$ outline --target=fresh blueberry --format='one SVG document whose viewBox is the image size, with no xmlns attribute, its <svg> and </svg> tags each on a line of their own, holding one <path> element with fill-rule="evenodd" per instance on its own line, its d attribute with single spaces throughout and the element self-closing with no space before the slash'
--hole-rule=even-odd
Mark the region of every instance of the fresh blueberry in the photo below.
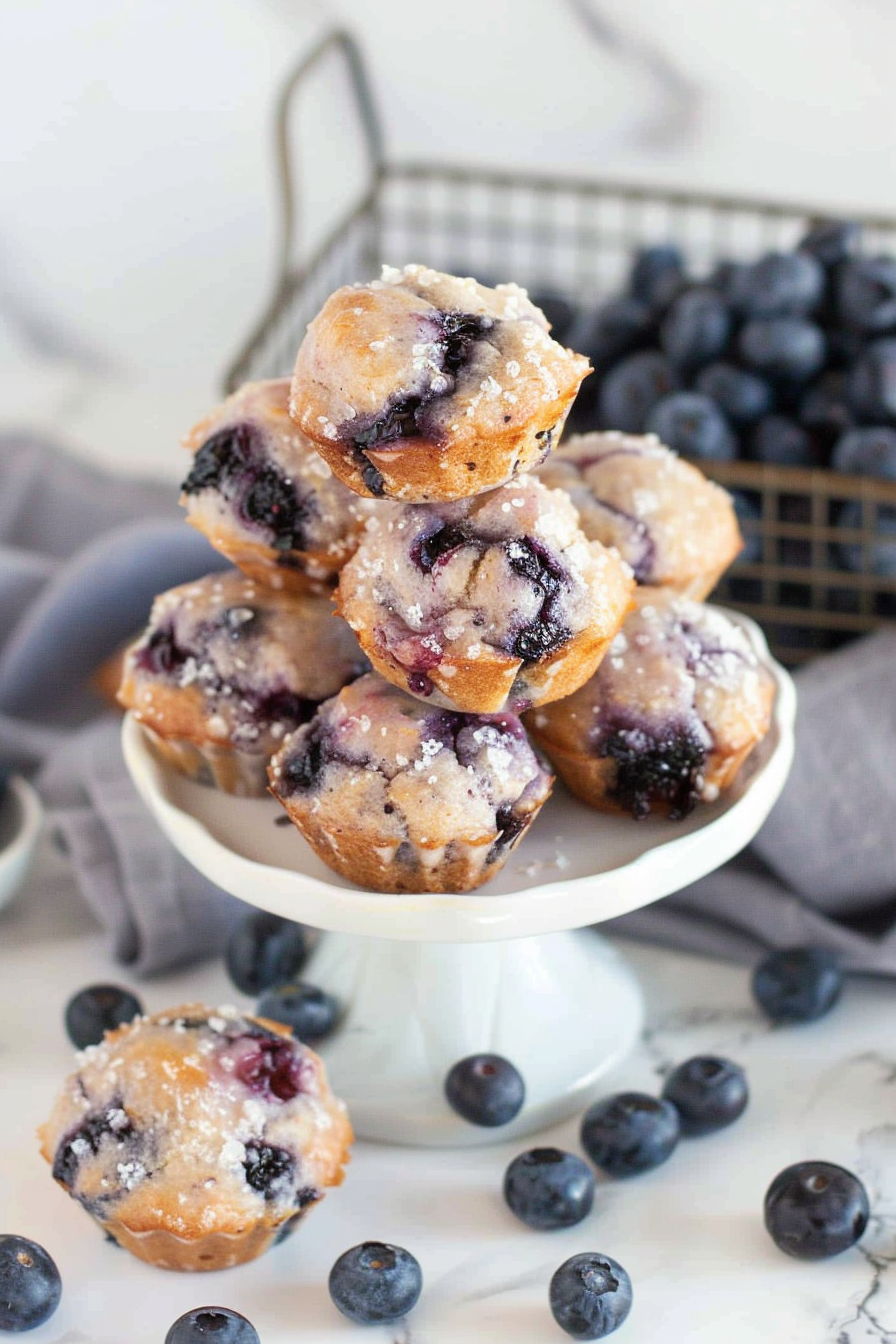
<svg viewBox="0 0 896 1344">
<path fill-rule="evenodd" d="M 748 426 L 772 411 L 774 404 L 774 392 L 770 385 L 763 379 L 732 364 L 718 362 L 709 365 L 700 372 L 694 383 L 695 390 L 702 395 L 709 397 L 719 408 L 731 424 L 738 429 Z"/>
<path fill-rule="evenodd" d="M 0 1332 L 18 1333 L 36 1328 L 48 1320 L 56 1311 L 61 1297 L 62 1285 L 58 1268 L 51 1257 L 40 1245 L 23 1237 L 8 1234 L 0 1236 Z"/>
<path fill-rule="evenodd" d="M 253 1325 L 242 1315 L 228 1308 L 213 1306 L 195 1308 L 179 1317 L 170 1328 L 165 1339 L 165 1344 L 202 1344 L 207 1340 L 217 1344 L 260 1344 L 259 1336 Z"/>
<path fill-rule="evenodd" d="M 422 1289 L 422 1272 L 418 1261 L 411 1253 L 401 1247 L 377 1242 L 365 1242 L 345 1252 L 337 1259 L 330 1272 L 328 1285 L 331 1299 L 342 1314 L 357 1323 L 366 1325 L 393 1322 L 407 1315 L 417 1303 Z"/>
<path fill-rule="evenodd" d="M 838 270 L 836 292 L 837 309 L 840 319 L 847 328 L 869 335 L 881 335 L 896 328 L 896 258 L 885 256 L 863 256 L 850 257 Z"/>
<path fill-rule="evenodd" d="M 572 1226 L 582 1221 L 592 1210 L 595 1186 L 594 1175 L 585 1162 L 577 1156 L 552 1147 L 530 1149 L 516 1157 L 507 1168 L 504 1180 L 504 1198 L 510 1209 L 521 1221 L 538 1230 L 550 1230 Z"/>
<path fill-rule="evenodd" d="M 323 1039 L 334 1029 L 339 1013 L 339 1003 L 334 997 L 316 986 L 305 983 L 279 985 L 265 993 L 259 1000 L 257 1006 L 257 1015 L 288 1026 L 295 1037 L 307 1044 L 313 1044 Z"/>
<path fill-rule="evenodd" d="M 713 1056 L 699 1056 L 690 1059 L 678 1066 L 666 1079 L 662 1095 L 676 1107 L 680 1117 L 682 1134 L 689 1137 L 707 1135 L 727 1126 L 737 1120 L 746 1108 L 749 1094 L 745 1074 L 741 1067 L 727 1059 Z"/>
<path fill-rule="evenodd" d="M 552 338 L 564 345 L 571 332 L 576 316 L 576 310 L 566 297 L 552 290 L 534 291 L 530 295 L 531 301 L 544 313 L 550 325 Z"/>
<path fill-rule="evenodd" d="M 630 276 L 629 291 L 632 296 L 655 308 L 665 307 L 675 296 L 685 279 L 684 261 L 680 249 L 673 244 L 648 246 L 640 250 L 635 257 Z"/>
<path fill-rule="evenodd" d="M 841 541 L 837 548 L 840 561 L 847 570 L 858 573 L 868 570 L 884 578 L 896 578 L 896 507 L 878 505 L 871 521 L 875 527 L 877 539 L 869 543 L 867 561 L 860 541 Z M 837 517 L 837 526 L 844 530 L 862 530 L 864 526 L 864 510 L 861 500 L 850 500 L 844 504 Z"/>
<path fill-rule="evenodd" d="M 839 959 L 831 950 L 817 947 L 792 947 L 777 949 L 768 954 L 755 969 L 752 979 L 753 995 L 768 1017 L 777 1022 L 810 1022 L 824 1016 L 840 998 L 843 986 L 843 974 Z"/>
<path fill-rule="evenodd" d="M 606 369 L 623 357 L 644 344 L 654 331 L 654 317 L 648 305 L 638 299 L 626 295 L 612 298 L 603 303 L 598 310 L 591 331 L 583 341 L 583 348 L 597 369 Z"/>
<path fill-rule="evenodd" d="M 606 1337 L 621 1326 L 629 1314 L 632 1304 L 632 1285 L 628 1274 L 620 1264 L 608 1256 L 585 1252 L 573 1256 L 561 1265 L 552 1277 L 549 1292 L 550 1307 L 557 1324 L 574 1339 L 590 1341 Z"/>
<path fill-rule="evenodd" d="M 731 331 L 731 315 L 725 300 L 709 287 L 696 287 L 680 294 L 672 303 L 663 321 L 660 331 L 660 344 L 674 366 L 686 374 L 719 357 L 726 347 Z"/>
<path fill-rule="evenodd" d="M 272 987 L 291 981 L 302 967 L 308 955 L 307 936 L 303 926 L 267 912 L 256 911 L 249 914 L 237 925 L 230 937 L 225 954 L 226 969 L 236 988 L 247 995 L 255 996 Z"/>
<path fill-rule="evenodd" d="M 127 990 L 115 985 L 100 984 L 87 987 L 74 995 L 66 1005 L 64 1017 L 67 1034 L 77 1050 L 99 1044 L 106 1033 L 142 1014 L 144 1009 L 138 998 Z"/>
<path fill-rule="evenodd" d="M 655 406 L 648 417 L 646 428 L 657 435 L 666 446 L 687 457 L 720 461 L 729 461 L 735 459 L 737 446 L 735 437 L 718 407 L 708 398 L 697 393 L 679 392 L 666 397 Z"/>
<path fill-rule="evenodd" d="M 754 460 L 770 465 L 789 467 L 810 467 L 818 463 L 811 436 L 801 425 L 786 417 L 779 415 L 769 415 L 759 422 L 750 438 L 750 455 Z"/>
<path fill-rule="evenodd" d="M 814 310 L 822 298 L 825 282 L 824 270 L 818 261 L 807 252 L 770 252 L 756 262 L 737 272 L 732 278 L 729 291 L 733 306 L 746 318 L 767 318 L 783 316 L 802 316 Z"/>
<path fill-rule="evenodd" d="M 848 474 L 869 475 L 896 480 L 896 429 L 884 425 L 850 430 L 836 442 L 830 464 L 834 470 Z"/>
<path fill-rule="evenodd" d="M 735 511 L 742 533 L 744 544 L 738 559 L 743 563 L 756 563 L 762 558 L 762 540 L 760 532 L 762 513 L 758 505 L 743 491 L 733 490 L 731 496 Z"/>
<path fill-rule="evenodd" d="M 766 1229 L 779 1249 L 798 1259 L 821 1260 L 839 1254 L 856 1244 L 866 1230 L 870 1213 L 868 1197 L 862 1182 L 849 1171 L 837 1165 L 821 1161 L 804 1161 L 786 1168 L 772 1182 L 765 1196 L 764 1215 Z"/>
<path fill-rule="evenodd" d="M 813 256 L 826 269 L 832 269 L 851 255 L 856 248 L 861 234 L 861 227 L 856 221 L 828 220 L 820 220 L 813 224 L 798 245 L 799 251 Z"/>
<path fill-rule="evenodd" d="M 499 1127 L 513 1120 L 522 1108 L 525 1097 L 525 1085 L 522 1077 L 513 1064 L 499 1055 L 491 1054 L 480 1054 L 467 1057 L 457 1062 L 448 1072 L 444 1088 L 447 1102 L 460 1116 L 473 1124 L 485 1127 Z"/>
<path fill-rule="evenodd" d="M 828 449 L 843 434 L 852 427 L 853 419 L 846 401 L 845 377 L 840 370 L 828 370 L 814 383 L 807 388 L 800 399 L 797 412 L 800 424 Z"/>
<path fill-rule="evenodd" d="M 581 1128 L 581 1142 L 592 1161 L 609 1175 L 616 1177 L 627 1177 L 651 1170 L 665 1162 L 671 1155 L 679 1141 L 681 1125 L 678 1111 L 670 1101 L 635 1092 L 623 1092 L 597 1102 L 585 1113 Z"/>
<path fill-rule="evenodd" d="M 864 350 L 847 374 L 846 387 L 847 402 L 859 419 L 872 424 L 896 421 L 896 339 L 891 338 L 871 342 Z"/>
<path fill-rule="evenodd" d="M 726 297 L 730 302 L 733 294 L 742 283 L 741 276 L 750 267 L 751 263 L 730 259 L 730 258 L 718 260 L 708 278 L 707 283 Z"/>
<path fill-rule="evenodd" d="M 599 392 L 599 417 L 603 429 L 614 429 L 629 433 L 643 433 L 651 412 L 658 402 L 676 390 L 679 381 L 668 359 L 658 351 L 642 351 L 628 357 L 615 366 L 604 378 Z"/>
<path fill-rule="evenodd" d="M 798 383 L 808 381 L 818 373 L 824 365 L 826 348 L 824 335 L 821 329 L 812 323 L 796 317 L 757 318 L 747 322 L 741 330 L 738 341 L 739 354 L 747 366 L 759 375 Z"/>
</svg>

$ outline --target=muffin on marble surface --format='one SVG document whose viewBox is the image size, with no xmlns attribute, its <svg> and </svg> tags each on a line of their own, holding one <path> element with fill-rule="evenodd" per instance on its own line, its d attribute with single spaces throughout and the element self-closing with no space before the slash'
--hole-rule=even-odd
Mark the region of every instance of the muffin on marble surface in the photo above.
<svg viewBox="0 0 896 1344">
<path fill-rule="evenodd" d="M 553 778 L 529 743 L 519 720 L 511 714 L 475 715 L 435 708 L 369 673 L 320 707 L 313 719 L 288 739 L 270 766 L 271 790 L 320 858 L 340 875 L 359 885 L 386 892 L 464 892 L 479 886 L 497 873 L 550 794 Z"/>
<path fill-rule="evenodd" d="M 78 1056 L 78 1069 L 67 1081 L 40 1136 L 42 1153 L 58 1181 L 118 1244 L 152 1265 L 175 1270 L 217 1270 L 252 1260 L 290 1232 L 328 1188 L 341 1183 L 353 1133 L 344 1107 L 331 1093 L 321 1060 L 279 1024 L 238 1014 L 235 1009 L 192 1005 L 133 1020 Z"/>
<path fill-rule="evenodd" d="M 656 812 L 680 820 L 699 802 L 713 801 L 732 784 L 743 762 L 769 730 L 775 691 L 774 678 L 758 659 L 743 629 L 720 611 L 658 589 L 639 589 L 637 608 L 629 615 L 595 676 L 569 698 L 526 715 L 526 726 L 572 792 L 591 805 L 605 811 L 627 811 L 637 819 Z"/>
<path fill-rule="evenodd" d="M 336 479 L 314 445 L 288 417 L 289 379 L 246 383 L 190 432 L 184 443 L 195 455 L 180 498 L 190 523 L 207 536 L 212 545 L 246 574 L 273 587 L 301 591 L 326 589 L 353 551 L 369 514 L 381 505 L 358 496 Z"/>
<path fill-rule="evenodd" d="M 538 476 L 548 487 L 565 489 L 578 510 L 581 528 L 588 538 L 616 548 L 631 567 L 638 583 L 668 588 L 699 601 L 708 595 L 741 549 L 743 544 L 732 500 L 725 490 L 705 478 L 698 468 L 681 459 L 652 435 L 638 436 L 614 432 L 594 433 L 569 437 L 538 470 Z"/>
<path fill-rule="evenodd" d="M 156 754 L 183 773 L 232 793 L 258 797 L 267 791 L 267 763 L 287 734 L 311 717 L 317 705 L 369 667 L 349 627 L 334 614 L 328 598 L 269 590 L 233 570 L 170 589 L 155 600 L 147 630 L 127 651 L 118 701 L 141 723 Z"/>
<path fill-rule="evenodd" d="M 533 477 L 526 476 L 486 494 L 437 506 L 408 505 L 372 521 L 357 552 L 341 573 L 337 604 L 377 671 L 390 681 L 439 705 L 474 713 L 517 711 L 570 694 L 593 673 L 630 605 L 633 582 L 630 571 L 616 553 L 584 538 L 574 507 L 563 491 L 550 491 Z"/>
<path fill-rule="evenodd" d="M 492 288 L 416 265 L 400 270 L 385 266 L 381 280 L 340 289 L 330 297 L 309 328 L 298 353 L 292 382 L 291 415 L 300 429 L 312 439 L 337 476 L 359 494 L 390 497 L 410 502 L 460 499 L 499 485 L 539 463 L 558 439 L 570 405 L 590 368 L 587 359 L 561 346 L 549 337 L 547 319 L 520 287 L 509 283 Z"/>
</svg>

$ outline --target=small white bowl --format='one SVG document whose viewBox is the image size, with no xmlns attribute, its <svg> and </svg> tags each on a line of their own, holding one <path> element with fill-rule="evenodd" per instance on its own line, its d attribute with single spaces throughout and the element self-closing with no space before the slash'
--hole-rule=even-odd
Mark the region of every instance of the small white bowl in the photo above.
<svg viewBox="0 0 896 1344">
<path fill-rule="evenodd" d="M 43 810 L 38 794 L 31 785 L 18 775 L 10 779 L 6 793 L 0 804 L 0 908 L 8 902 L 23 882 L 29 870 L 43 822 Z"/>
</svg>

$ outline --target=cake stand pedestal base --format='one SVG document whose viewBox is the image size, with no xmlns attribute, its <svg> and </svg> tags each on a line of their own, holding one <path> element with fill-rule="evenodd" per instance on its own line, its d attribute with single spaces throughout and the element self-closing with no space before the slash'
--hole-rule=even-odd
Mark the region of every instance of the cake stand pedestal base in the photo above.
<svg viewBox="0 0 896 1344">
<path fill-rule="evenodd" d="M 392 941 L 335 934 L 324 934 L 302 977 L 336 995 L 346 1007 L 338 1032 L 321 1049 L 334 1090 L 346 1103 L 360 1138 L 415 1145 L 460 1146 L 502 1141 L 534 1132 L 584 1109 L 600 1089 L 604 1076 L 629 1053 L 641 1031 L 644 1005 L 636 980 L 619 954 L 597 932 L 589 929 L 497 942 L 450 944 Z M 457 1060 L 480 1051 L 501 1054 L 513 1062 L 526 1080 L 526 1107 L 514 1123 L 492 1130 L 474 1126 L 457 1117 L 444 1100 L 443 1085 L 447 1072 Z"/>
</svg>

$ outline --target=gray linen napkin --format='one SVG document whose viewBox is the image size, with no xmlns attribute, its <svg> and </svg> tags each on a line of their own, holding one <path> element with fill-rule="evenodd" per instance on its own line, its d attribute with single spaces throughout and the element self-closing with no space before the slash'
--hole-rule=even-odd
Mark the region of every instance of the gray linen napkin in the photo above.
<svg viewBox="0 0 896 1344">
<path fill-rule="evenodd" d="M 87 684 L 91 673 L 145 622 L 154 593 L 225 565 L 202 537 L 183 524 L 172 487 L 112 478 L 30 438 L 0 436 L 0 757 L 34 772 L 55 837 L 68 854 L 79 891 L 110 934 L 115 957 L 144 974 L 219 951 L 234 919 L 245 907 L 210 884 L 174 852 L 148 814 L 127 776 L 119 745 L 120 719 L 104 711 Z"/>
<path fill-rule="evenodd" d="M 84 682 L 88 674 L 145 620 L 154 593 L 224 565 L 203 539 L 181 523 L 171 487 L 106 477 L 34 440 L 0 437 L 0 755 L 38 769 L 37 778 L 55 834 L 68 853 L 80 892 L 111 935 L 114 954 L 140 975 L 217 953 L 242 906 L 196 874 L 168 845 L 137 796 L 122 762 L 116 716 L 100 714 Z M 714 956 L 751 961 L 762 947 L 808 941 L 836 947 L 854 969 L 896 975 L 896 631 L 887 629 L 800 671 L 796 763 L 781 799 L 749 853 L 684 891 L 605 926 L 619 932 Z"/>
</svg>

